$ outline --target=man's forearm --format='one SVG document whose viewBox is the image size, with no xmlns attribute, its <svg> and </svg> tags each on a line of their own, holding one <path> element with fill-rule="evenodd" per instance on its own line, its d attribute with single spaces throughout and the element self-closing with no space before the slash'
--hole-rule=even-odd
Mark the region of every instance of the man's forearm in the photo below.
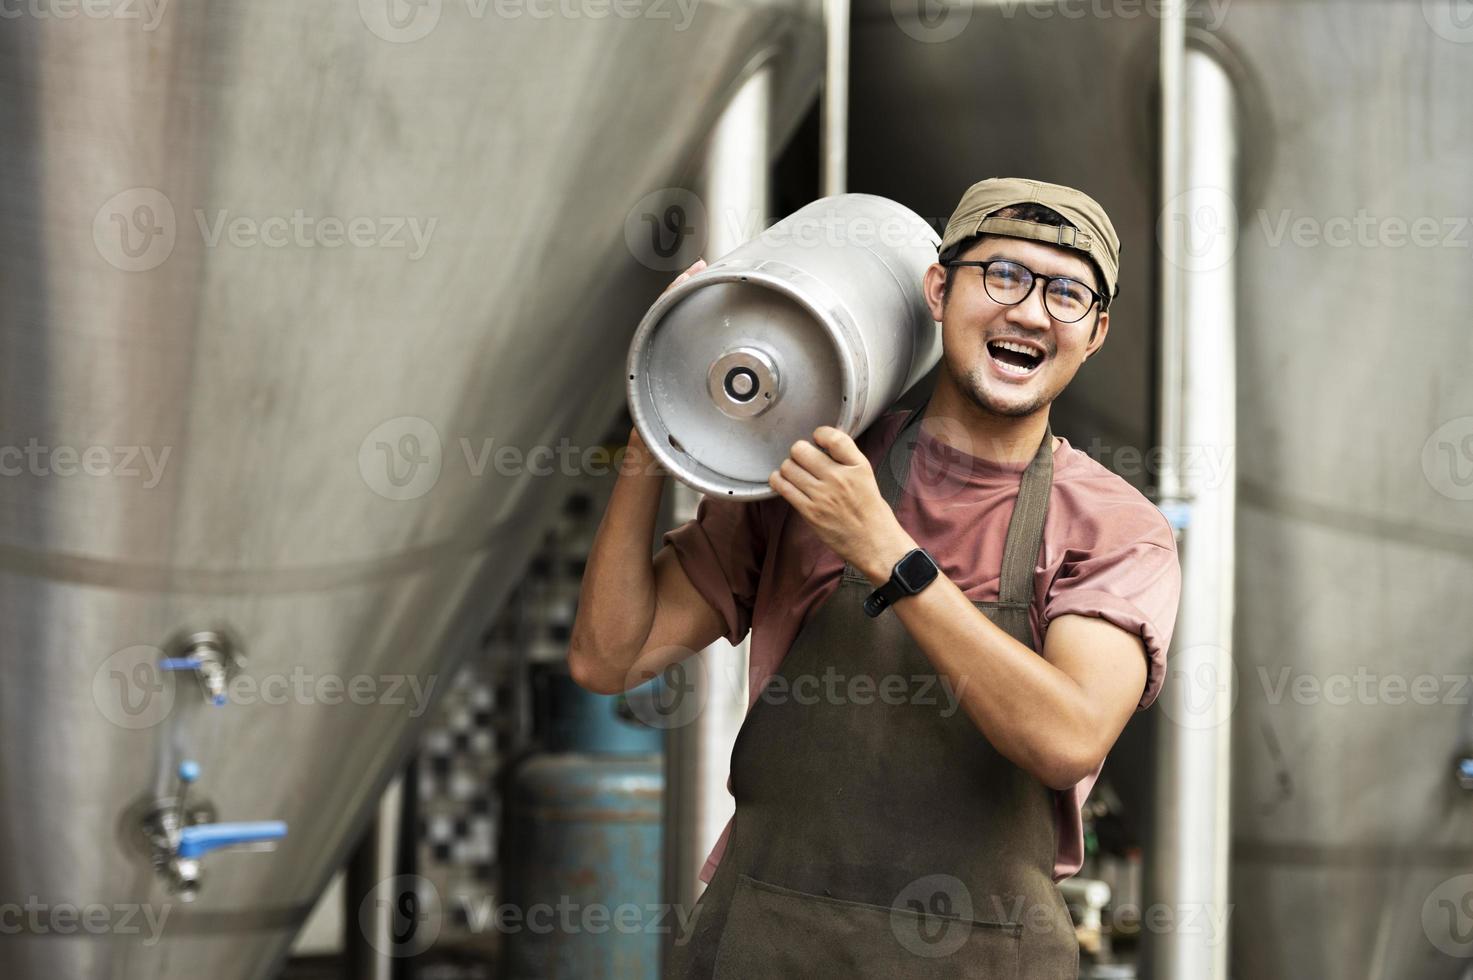
<svg viewBox="0 0 1473 980">
<path fill-rule="evenodd" d="M 1070 677 L 988 619 L 944 573 L 918 594 L 898 600 L 884 615 L 896 615 L 929 658 L 954 699 L 999 752 L 1053 788 L 1066 788 L 1092 770 L 1094 733 L 1099 729 L 1082 688 Z M 903 531 L 893 540 L 879 543 L 860 569 L 877 587 L 887 581 L 894 563 L 916 544 Z"/>
<path fill-rule="evenodd" d="M 666 474 L 634 431 L 631 436 L 612 495 L 598 529 L 586 563 L 570 645 L 569 659 L 574 673 L 588 679 L 622 677 L 633 664 L 650 631 L 654 616 L 655 598 L 652 543 Z"/>
</svg>

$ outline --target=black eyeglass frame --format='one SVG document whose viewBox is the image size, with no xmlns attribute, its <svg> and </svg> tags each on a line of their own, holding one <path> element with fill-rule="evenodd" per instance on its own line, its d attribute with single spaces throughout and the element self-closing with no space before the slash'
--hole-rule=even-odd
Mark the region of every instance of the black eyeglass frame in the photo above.
<svg viewBox="0 0 1473 980">
<path fill-rule="evenodd" d="M 978 267 L 982 272 L 984 288 L 991 299 L 1001 305 L 1013 306 L 1023 303 L 1032 295 L 1035 281 L 1042 281 L 1044 293 L 1044 306 L 1050 316 L 1064 323 L 1074 323 L 1083 320 L 1097 303 L 1101 313 L 1108 310 L 1108 300 L 1092 287 L 1075 277 L 1059 276 L 1050 276 L 1038 273 L 1015 260 L 999 258 L 988 260 L 952 260 L 941 263 L 944 267 Z M 1072 320 L 1064 320 L 1058 317 L 1048 308 L 1047 293 L 1049 283 L 1055 280 L 1060 280 L 1076 283 L 1089 292 L 1093 299 L 1079 316 Z M 1012 303 L 1006 303 L 994 297 L 986 285 L 986 274 L 988 266 L 1004 263 L 1020 268 L 1031 277 L 1023 297 Z"/>
</svg>

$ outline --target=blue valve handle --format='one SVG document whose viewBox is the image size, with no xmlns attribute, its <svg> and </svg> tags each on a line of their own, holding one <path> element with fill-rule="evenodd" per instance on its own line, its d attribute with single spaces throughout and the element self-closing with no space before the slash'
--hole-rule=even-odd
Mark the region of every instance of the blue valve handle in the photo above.
<svg viewBox="0 0 1473 980">
<path fill-rule="evenodd" d="M 160 661 L 160 669 L 167 671 L 192 671 L 200 668 L 202 661 L 196 657 L 177 657 L 175 658 L 165 658 Z M 227 699 L 223 693 L 211 696 L 211 703 L 217 706 L 222 706 L 226 703 Z"/>
<path fill-rule="evenodd" d="M 282 821 L 258 821 L 254 822 L 210 823 L 191 826 L 181 831 L 177 853 L 180 858 L 195 859 L 220 848 L 279 840 L 287 835 L 287 824 Z"/>
</svg>

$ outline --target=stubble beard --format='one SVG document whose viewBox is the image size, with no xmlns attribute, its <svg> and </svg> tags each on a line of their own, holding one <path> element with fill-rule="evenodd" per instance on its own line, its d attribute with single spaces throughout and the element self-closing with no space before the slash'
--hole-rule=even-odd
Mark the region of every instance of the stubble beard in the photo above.
<svg viewBox="0 0 1473 980">
<path fill-rule="evenodd" d="M 994 416 L 1008 418 L 1019 418 L 1031 415 L 1048 405 L 1053 400 L 1044 390 L 1022 404 L 1010 403 L 1005 404 L 994 401 L 988 397 L 986 365 L 980 364 L 968 373 L 961 373 L 949 357 L 943 357 L 945 369 L 955 388 L 981 411 Z M 989 356 L 984 349 L 980 356 Z"/>
</svg>

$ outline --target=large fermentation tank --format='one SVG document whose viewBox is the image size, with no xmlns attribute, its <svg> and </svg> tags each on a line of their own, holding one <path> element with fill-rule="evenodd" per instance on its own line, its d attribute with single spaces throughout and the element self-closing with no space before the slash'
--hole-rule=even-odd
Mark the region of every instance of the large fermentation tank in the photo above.
<svg viewBox="0 0 1473 980">
<path fill-rule="evenodd" d="M 45 911 L 0 943 L 0 975 L 18 980 L 269 977 L 405 751 L 438 685 L 513 583 L 558 492 L 560 467 L 599 465 L 596 443 L 621 400 L 621 362 L 640 312 L 669 277 L 659 245 L 625 232 L 671 215 L 647 202 L 685 178 L 717 113 L 755 63 L 774 68 L 775 147 L 817 90 L 819 32 L 817 2 L 570 4 L 216 2 L 24 6 L 8 10 L 0 32 L 0 339 L 0 659 L 0 903 L 109 911 L 65 930 Z M 220 850 L 203 856 L 199 898 L 187 906 L 167 891 L 142 825 L 163 804 L 203 821 L 284 820 L 290 829 L 273 854 Z M 231 682 L 219 707 L 202 696 L 221 677 Z M 198 773 L 183 807 L 175 772 Z"/>
<path fill-rule="evenodd" d="M 1473 595 L 1473 276 L 1473 187 L 1467 162 L 1473 151 L 1473 26 L 1456 2 L 1241 2 L 1189 5 L 1192 37 L 1227 63 L 1240 105 L 1241 188 L 1230 203 L 1238 220 L 1238 442 L 1232 447 L 1196 447 L 1188 465 L 1210 468 L 1224 450 L 1236 454 L 1238 493 L 1230 934 L 1232 974 L 1241 980 L 1450 980 L 1463 974 L 1473 947 L 1473 796 L 1454 780 L 1454 763 L 1467 751 Z M 1156 23 L 1151 4 L 950 4 L 924 17 L 906 16 L 907 3 L 862 5 L 855 31 L 853 190 L 889 195 L 925 214 L 943 215 L 971 180 L 1011 172 L 1079 185 L 1100 198 L 1122 233 L 1123 286 L 1107 342 L 1057 406 L 1056 428 L 1143 487 L 1151 484 L 1150 468 L 1119 455 L 1122 446 L 1150 447 L 1156 264 Z M 1129 789 L 1149 760 L 1150 726 L 1179 723 L 1157 711 L 1132 722 L 1105 774 Z M 1213 942 L 1224 933 L 1201 909 L 1168 909 L 1167 929 L 1198 929 Z"/>
</svg>

